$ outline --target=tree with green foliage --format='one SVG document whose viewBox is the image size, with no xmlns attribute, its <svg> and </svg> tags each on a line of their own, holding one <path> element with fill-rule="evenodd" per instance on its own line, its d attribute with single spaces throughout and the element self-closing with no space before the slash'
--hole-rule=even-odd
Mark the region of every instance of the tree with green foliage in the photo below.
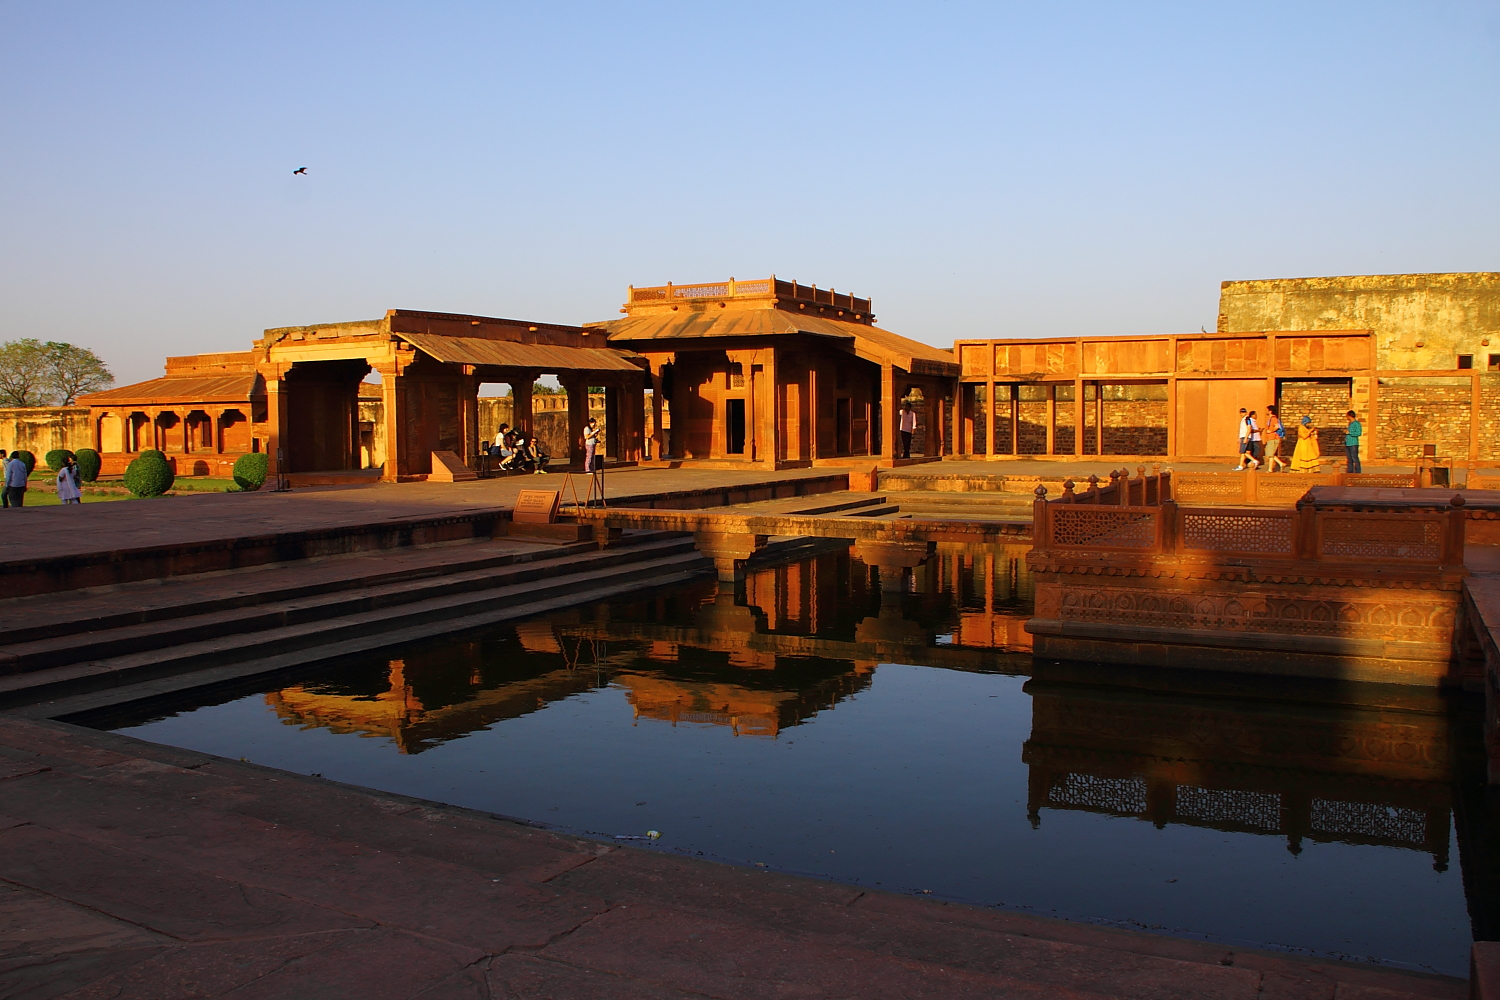
<svg viewBox="0 0 1500 1000">
<path fill-rule="evenodd" d="M 68 449 L 55 449 L 46 453 L 45 460 L 47 466 L 51 471 L 55 473 L 61 470 L 65 463 L 67 458 L 72 457 L 76 460 L 76 455 Z"/>
<path fill-rule="evenodd" d="M 0 344 L 0 404 L 19 407 L 42 406 L 50 402 L 48 351 L 45 345 L 33 338 L 25 338 Z"/>
<path fill-rule="evenodd" d="M 114 377 L 102 361 L 92 350 L 61 342 L 49 342 L 44 345 L 47 353 L 47 385 L 52 395 L 62 405 L 72 405 L 78 396 L 108 388 L 114 383 Z"/>
<path fill-rule="evenodd" d="M 138 498 L 155 497 L 163 495 L 172 487 L 175 478 L 170 465 L 162 452 L 158 450 L 148 450 L 143 452 L 128 465 L 124 477 L 124 484 L 131 493 Z"/>
<path fill-rule="evenodd" d="M 96 481 L 102 467 L 102 457 L 97 450 L 90 448 L 84 448 L 78 450 L 75 456 L 79 471 L 80 480 L 88 484 Z"/>
<path fill-rule="evenodd" d="M 41 342 L 33 337 L 0 343 L 0 405 L 21 406 L 72 405 L 80 395 L 109 387 L 115 380 L 102 360 L 89 349 L 62 342 Z"/>
<path fill-rule="evenodd" d="M 232 477 L 241 491 L 257 491 L 264 483 L 268 474 L 268 454 L 253 452 L 240 456 L 233 466 Z"/>
</svg>

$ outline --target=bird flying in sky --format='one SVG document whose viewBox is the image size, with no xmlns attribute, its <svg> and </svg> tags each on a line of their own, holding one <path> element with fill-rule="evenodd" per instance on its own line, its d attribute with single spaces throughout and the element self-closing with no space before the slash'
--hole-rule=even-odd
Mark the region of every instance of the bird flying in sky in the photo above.
<svg viewBox="0 0 1500 1000">
<path fill-rule="evenodd" d="M 307 167 L 303 166 L 298 168 L 293 171 L 294 175 L 307 175 Z"/>
</svg>

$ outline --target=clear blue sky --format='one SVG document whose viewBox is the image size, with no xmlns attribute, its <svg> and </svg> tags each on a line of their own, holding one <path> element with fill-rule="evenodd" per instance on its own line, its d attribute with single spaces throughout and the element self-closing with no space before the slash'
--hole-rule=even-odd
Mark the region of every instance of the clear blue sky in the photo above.
<svg viewBox="0 0 1500 1000">
<path fill-rule="evenodd" d="M 627 285 L 777 275 L 872 296 L 882 327 L 947 347 L 955 337 L 1212 330 L 1221 279 L 1356 273 L 1498 269 L 1500 5 L 1492 3 L 873 4 L 134 3 L 0 0 L 0 336 L 70 340 L 99 350 L 124 383 L 159 375 L 163 355 L 242 349 L 265 327 L 373 317 L 394 306 L 578 323 L 616 316 Z"/>
</svg>

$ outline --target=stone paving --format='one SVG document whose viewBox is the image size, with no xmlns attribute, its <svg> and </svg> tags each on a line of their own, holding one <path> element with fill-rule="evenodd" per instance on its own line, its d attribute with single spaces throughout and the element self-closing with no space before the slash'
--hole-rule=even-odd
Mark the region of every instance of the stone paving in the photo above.
<svg viewBox="0 0 1500 1000">
<path fill-rule="evenodd" d="M 0 996 L 21 1000 L 245 998 L 514 998 L 666 1000 L 670 998 L 1102 998 L 1340 1000 L 1465 997 L 1468 987 L 1458 980 L 1250 951 L 902 896 L 565 836 L 518 822 L 61 724 L 0 717 Z"/>
<path fill-rule="evenodd" d="M 59 506 L 0 511 L 0 563 L 45 555 L 56 557 L 162 545 L 177 545 L 229 538 L 311 530 L 492 509 L 510 509 L 522 489 L 562 489 L 567 478 L 563 473 L 543 476 L 526 475 L 459 483 L 414 483 L 300 488 L 284 493 L 267 492 L 187 495 L 76 507 Z M 840 475 L 842 470 L 818 469 L 790 470 L 777 473 L 681 469 L 646 469 L 609 472 L 607 480 L 608 495 L 613 498 Z M 587 480 L 572 477 L 581 497 L 587 494 Z"/>
</svg>

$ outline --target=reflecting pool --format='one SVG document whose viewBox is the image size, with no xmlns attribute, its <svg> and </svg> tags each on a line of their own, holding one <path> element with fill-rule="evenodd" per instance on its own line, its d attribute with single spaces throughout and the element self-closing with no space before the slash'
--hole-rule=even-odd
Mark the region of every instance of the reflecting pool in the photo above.
<svg viewBox="0 0 1500 1000">
<path fill-rule="evenodd" d="M 1237 680 L 1138 668 L 1032 661 L 1024 628 L 1031 592 L 1022 549 L 948 546 L 908 575 L 900 592 L 882 592 L 875 571 L 843 551 L 753 571 L 737 594 L 707 582 L 330 665 L 125 716 L 78 720 L 146 739 L 523 818 L 638 845 L 955 900 L 1222 941 L 1466 974 L 1469 941 L 1496 928 L 1496 810 L 1485 790 L 1477 721 L 1463 701 L 1426 690 Z"/>
</svg>

